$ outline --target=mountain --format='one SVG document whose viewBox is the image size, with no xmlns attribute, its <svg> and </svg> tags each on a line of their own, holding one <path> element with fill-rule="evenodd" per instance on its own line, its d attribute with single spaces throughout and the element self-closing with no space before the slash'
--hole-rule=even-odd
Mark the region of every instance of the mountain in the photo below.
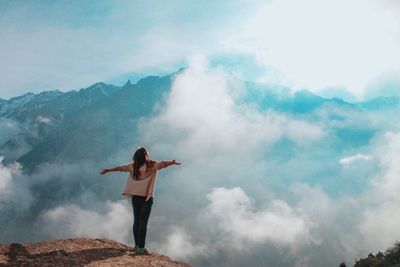
<svg viewBox="0 0 400 267">
<path fill-rule="evenodd" d="M 298 91 L 293 93 L 287 87 L 270 84 L 259 84 L 251 82 L 246 82 L 246 91 L 245 102 L 255 103 L 261 110 L 270 109 L 282 112 L 299 115 L 312 112 L 325 105 L 336 105 L 334 106 L 349 108 L 355 110 L 360 110 L 357 104 L 349 103 L 337 98 L 324 98 L 306 90 Z"/>
<path fill-rule="evenodd" d="M 400 97 L 378 97 L 371 100 L 359 103 L 359 106 L 365 110 L 370 111 L 379 111 L 386 110 L 395 109 L 399 108 L 400 104 Z"/>
<path fill-rule="evenodd" d="M 7 100 L 3 99 L 0 98 L 0 106 L 3 104 L 7 102 Z"/>
<path fill-rule="evenodd" d="M 177 267 L 190 267 L 190 265 L 185 263 L 172 260 L 166 256 L 155 253 L 151 253 L 148 255 L 140 255 L 135 253 L 131 247 L 112 240 L 104 239 L 76 238 L 71 239 L 57 240 L 24 244 L 15 243 L 9 244 L 0 244 L 0 266 L 94 266 L 129 266 L 146 267 L 154 266 Z"/>
<path fill-rule="evenodd" d="M 28 171 L 45 162 L 53 162 L 59 160 L 73 162 L 86 158 L 103 158 L 121 144 L 126 145 L 134 141 L 137 119 L 151 114 L 154 106 L 171 87 L 171 75 L 164 77 L 148 77 L 133 85 L 128 81 L 122 88 L 102 83 L 97 83 L 85 89 L 63 93 L 57 91 L 45 92 L 38 94 L 29 93 L 19 97 L 13 98 L 1 105 L 1 117 L 17 121 L 21 126 L 22 131 L 18 135 L 11 138 L 1 146 L 0 153 L 6 154 L 6 161 L 18 160 Z M 13 153 L 18 150 L 22 153 Z"/>
<path fill-rule="evenodd" d="M 105 155 L 111 155 L 121 148 L 133 146 L 137 140 L 137 125 L 140 119 L 151 116 L 157 111 L 156 105 L 162 106 L 163 100 L 170 90 L 175 75 L 183 70 L 163 77 L 151 76 L 144 78 L 133 84 L 129 81 L 121 87 L 102 83 L 97 83 L 87 88 L 63 93 L 57 90 L 44 92 L 37 94 L 29 93 L 0 102 L 0 117 L 16 121 L 20 130 L 18 134 L 9 138 L 5 143 L 0 146 L 0 154 L 6 155 L 5 162 L 11 162 L 16 160 L 24 166 L 24 170 L 30 172 L 42 163 L 55 162 L 77 162 L 89 158 L 94 160 L 103 159 Z M 376 129 L 371 124 L 349 125 L 343 123 L 346 119 L 346 113 L 352 112 L 362 117 L 365 111 L 369 112 L 384 109 L 394 109 L 398 107 L 399 99 L 389 98 L 379 98 L 367 102 L 349 103 L 337 98 L 327 99 L 306 91 L 291 93 L 289 89 L 281 86 L 257 84 L 250 82 L 245 83 L 246 92 L 238 102 L 250 104 L 262 111 L 272 110 L 311 121 L 321 120 L 321 116 L 333 122 L 342 121 L 331 129 L 338 138 L 350 144 L 363 144 L 369 141 Z"/>
</svg>

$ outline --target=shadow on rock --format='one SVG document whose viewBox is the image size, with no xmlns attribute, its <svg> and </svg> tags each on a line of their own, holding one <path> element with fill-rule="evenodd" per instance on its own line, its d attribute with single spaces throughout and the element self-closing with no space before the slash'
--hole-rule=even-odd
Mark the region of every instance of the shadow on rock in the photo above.
<svg viewBox="0 0 400 267">
<path fill-rule="evenodd" d="M 59 250 L 38 254 L 30 254 L 23 245 L 15 243 L 11 244 L 7 255 L 9 259 L 8 264 L 0 264 L 0 266 L 70 266 L 83 266 L 93 261 L 98 261 L 121 256 L 127 253 L 125 249 L 109 248 L 85 249 L 72 252 L 67 252 L 63 250 Z"/>
</svg>

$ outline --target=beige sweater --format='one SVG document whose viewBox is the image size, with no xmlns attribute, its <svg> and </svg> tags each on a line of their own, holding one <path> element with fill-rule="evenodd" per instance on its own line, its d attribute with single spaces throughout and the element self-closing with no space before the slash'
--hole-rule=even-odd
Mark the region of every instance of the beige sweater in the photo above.
<svg viewBox="0 0 400 267">
<path fill-rule="evenodd" d="M 133 177 L 133 162 L 125 165 L 120 166 L 123 170 L 130 173 L 126 183 L 126 185 L 122 195 L 129 197 L 132 197 L 133 195 L 140 196 L 149 196 L 154 197 L 154 189 L 157 177 L 157 172 L 161 169 L 166 167 L 167 165 L 165 161 L 156 161 L 152 168 L 147 168 L 145 163 L 140 169 L 140 173 L 139 177 Z"/>
</svg>

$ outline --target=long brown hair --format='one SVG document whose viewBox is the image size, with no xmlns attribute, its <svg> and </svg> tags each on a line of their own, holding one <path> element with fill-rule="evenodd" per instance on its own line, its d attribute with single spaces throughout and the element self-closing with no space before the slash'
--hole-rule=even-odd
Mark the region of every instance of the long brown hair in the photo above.
<svg viewBox="0 0 400 267">
<path fill-rule="evenodd" d="M 148 155 L 148 154 L 147 150 L 143 147 L 139 147 L 141 148 L 137 149 L 133 156 L 133 176 L 136 180 L 140 174 L 140 169 L 145 163 L 147 168 L 151 167 L 150 168 L 154 166 L 155 161 L 151 160 L 150 159 L 146 160 L 146 155 Z"/>
</svg>

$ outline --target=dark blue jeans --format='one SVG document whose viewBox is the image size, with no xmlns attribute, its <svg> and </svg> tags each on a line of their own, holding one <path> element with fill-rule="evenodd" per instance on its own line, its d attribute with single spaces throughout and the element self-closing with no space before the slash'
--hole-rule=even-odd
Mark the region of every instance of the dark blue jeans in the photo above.
<svg viewBox="0 0 400 267">
<path fill-rule="evenodd" d="M 151 209 L 153 202 L 152 196 L 147 202 L 146 197 L 140 196 L 133 196 L 132 199 L 133 212 L 134 216 L 133 233 L 136 246 L 143 248 L 145 247 L 145 241 L 146 237 L 148 220 L 150 215 Z"/>
</svg>

